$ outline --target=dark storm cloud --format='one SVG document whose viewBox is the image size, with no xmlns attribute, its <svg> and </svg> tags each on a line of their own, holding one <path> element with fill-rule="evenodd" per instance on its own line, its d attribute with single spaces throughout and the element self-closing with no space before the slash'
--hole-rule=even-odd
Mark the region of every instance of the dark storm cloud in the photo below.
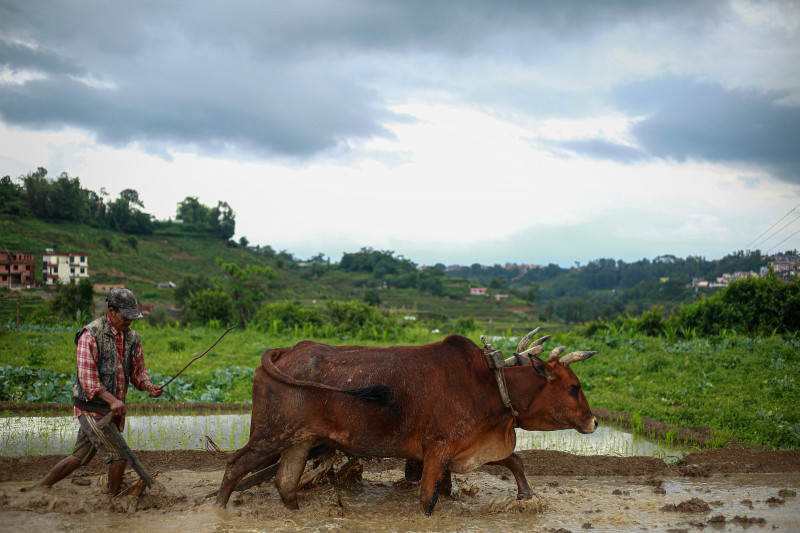
<svg viewBox="0 0 800 533">
<path fill-rule="evenodd" d="M 47 50 L 40 50 L 18 43 L 11 43 L 0 40 L 0 62 L 11 70 L 16 71 L 25 70 L 40 73 L 71 73 L 79 75 L 84 72 L 73 63 L 53 51 Z"/>
<path fill-rule="evenodd" d="M 243 150 L 260 155 L 306 156 L 346 145 L 348 140 L 389 136 L 382 123 L 403 119 L 386 110 L 390 93 L 423 89 L 450 90 L 467 103 L 477 102 L 498 108 L 519 106 L 537 111 L 551 106 L 540 102 L 557 100 L 551 91 L 541 99 L 529 88 L 511 80 L 482 79 L 479 72 L 492 57 L 510 57 L 519 64 L 537 65 L 565 46 L 583 46 L 592 37 L 621 25 L 652 21 L 675 25 L 685 36 L 727 14 L 727 4 L 717 2 L 563 1 L 519 2 L 456 1 L 449 2 L 356 0 L 264 3 L 195 1 L 140 4 L 91 1 L 76 3 L 22 2 L 0 5 L 0 67 L 13 72 L 28 71 L 47 76 L 20 84 L 0 83 L 0 118 L 7 123 L 35 128 L 76 127 L 95 133 L 99 141 L 119 147 L 136 141 L 147 150 L 166 153 L 171 149 Z M 433 56 L 448 65 L 477 56 L 484 64 L 465 63 L 449 80 L 417 69 L 416 59 Z M 592 142 L 582 149 L 629 161 L 635 154 L 631 150 Z M 657 136 L 670 131 L 658 126 L 654 131 L 643 129 L 640 134 L 653 151 L 666 143 Z M 578 106 L 568 101 L 562 108 Z"/>
<path fill-rule="evenodd" d="M 648 155 L 681 161 L 691 158 L 713 162 L 740 163 L 769 168 L 781 179 L 800 184 L 800 108 L 778 104 L 786 94 L 724 89 L 718 85 L 709 83 L 697 83 L 687 79 L 669 79 L 632 84 L 617 91 L 614 98 L 619 107 L 633 114 L 647 117 L 634 125 L 631 132 L 638 146 Z"/>
</svg>

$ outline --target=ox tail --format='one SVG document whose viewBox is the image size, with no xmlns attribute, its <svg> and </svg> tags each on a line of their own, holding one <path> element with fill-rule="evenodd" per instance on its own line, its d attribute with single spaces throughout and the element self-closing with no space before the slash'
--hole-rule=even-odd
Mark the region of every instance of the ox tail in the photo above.
<svg viewBox="0 0 800 533">
<path fill-rule="evenodd" d="M 399 418 L 400 414 L 394 401 L 393 394 L 390 388 L 383 384 L 378 384 L 365 387 L 350 389 L 342 389 L 321 383 L 297 379 L 284 373 L 275 366 L 273 358 L 277 357 L 281 352 L 277 352 L 272 354 L 265 353 L 262 359 L 262 367 L 269 376 L 274 379 L 285 384 L 299 387 L 326 390 L 333 392 L 342 393 L 381 405 L 387 409 L 395 416 Z"/>
</svg>

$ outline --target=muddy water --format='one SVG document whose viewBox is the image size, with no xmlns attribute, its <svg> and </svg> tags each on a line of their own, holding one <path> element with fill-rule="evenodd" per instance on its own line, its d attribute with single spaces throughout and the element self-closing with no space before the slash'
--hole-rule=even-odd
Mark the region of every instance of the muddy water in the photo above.
<svg viewBox="0 0 800 533">
<path fill-rule="evenodd" d="M 796 496 L 780 495 L 781 488 L 800 492 L 800 477 L 796 474 L 749 474 L 715 475 L 705 478 L 590 477 L 586 478 L 528 476 L 537 496 L 529 502 L 517 502 L 513 481 L 483 472 L 454 476 L 455 499 L 440 498 L 432 517 L 425 517 L 419 508 L 419 485 L 406 484 L 400 470 L 366 471 L 363 482 L 344 486 L 322 485 L 300 492 L 300 511 L 285 510 L 271 482 L 234 496 L 225 511 L 211 506 L 223 472 L 169 472 L 160 477 L 169 491 L 149 502 L 132 498 L 110 499 L 92 478 L 88 487 L 64 482 L 47 491 L 21 492 L 22 483 L 0 483 L 0 515 L 3 531 L 85 530 L 90 522 L 93 529 L 112 529 L 119 532 L 134 531 L 308 531 L 312 532 L 345 531 L 361 532 L 376 531 L 552 531 L 561 528 L 574 532 L 587 530 L 597 532 L 691 530 L 708 527 L 705 531 L 800 531 L 800 499 Z"/>
</svg>

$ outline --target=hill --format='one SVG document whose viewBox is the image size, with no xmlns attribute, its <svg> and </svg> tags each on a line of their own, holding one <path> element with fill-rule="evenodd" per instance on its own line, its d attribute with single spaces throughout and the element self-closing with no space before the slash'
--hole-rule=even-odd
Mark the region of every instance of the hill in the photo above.
<svg viewBox="0 0 800 533">
<path fill-rule="evenodd" d="M 719 289 L 692 286 L 692 279 L 718 277 L 728 272 L 757 270 L 767 262 L 758 251 L 737 252 L 719 260 L 665 256 L 628 263 L 603 258 L 567 270 L 556 265 L 436 266 L 421 270 L 412 260 L 394 256 L 392 252 L 364 249 L 344 255 L 339 263 L 332 263 L 322 255 L 301 261 L 286 251 L 277 252 L 268 246 L 248 246 L 244 239 L 239 244 L 197 227 L 170 222 L 152 223 L 152 233 L 134 235 L 75 221 L 50 222 L 34 217 L 7 217 L 0 221 L 0 245 L 3 249 L 35 253 L 37 267 L 45 249 L 55 247 L 58 252 L 88 252 L 92 283 L 122 283 L 134 290 L 144 304 L 180 317 L 181 298 L 174 289 L 158 288 L 158 283 L 171 282 L 179 286 L 203 276 L 209 287 L 220 285 L 219 278 L 224 277 L 219 261 L 243 269 L 269 269 L 271 274 L 259 283 L 257 307 L 268 303 L 291 301 L 308 308 L 325 301 L 362 301 L 379 307 L 382 311 L 425 323 L 431 329 L 455 331 L 478 324 L 488 332 L 520 331 L 545 322 L 549 328 L 630 314 L 637 315 L 658 306 L 664 314 L 714 293 Z M 16 302 L 0 302 L 0 319 L 7 321 L 16 311 Z M 23 318 L 35 308 L 37 299 L 31 298 L 22 307 Z M 485 295 L 470 295 L 470 287 L 486 287 Z"/>
<path fill-rule="evenodd" d="M 529 302 L 515 297 L 500 301 L 482 296 L 469 296 L 469 282 L 465 279 L 450 279 L 434 268 L 427 273 L 419 271 L 410 261 L 394 257 L 391 252 L 381 252 L 365 249 L 345 256 L 340 264 L 331 264 L 321 258 L 299 261 L 286 251 L 276 252 L 270 247 L 243 246 L 207 233 L 188 230 L 177 224 L 158 224 L 152 235 L 131 235 L 75 222 L 49 222 L 35 218 L 8 218 L 0 220 L 0 246 L 7 250 L 33 252 L 37 269 L 45 249 L 55 247 L 57 252 L 81 252 L 89 254 L 89 267 L 93 283 L 121 283 L 135 291 L 144 305 L 174 310 L 178 305 L 174 289 L 158 288 L 159 283 L 171 281 L 179 285 L 187 277 L 205 276 L 212 279 L 222 274 L 216 259 L 245 268 L 250 266 L 271 268 L 275 276 L 266 282 L 264 303 L 291 300 L 307 306 L 320 301 L 369 301 L 384 311 L 423 320 L 432 327 L 445 329 L 459 319 L 471 318 L 493 331 L 504 331 L 510 328 L 524 329 L 537 320 L 536 307 Z M 8 321 L 16 311 L 15 302 L 2 302 L 2 321 Z M 37 278 L 41 281 L 41 272 L 37 270 Z M 425 290 L 417 288 L 422 283 Z"/>
</svg>

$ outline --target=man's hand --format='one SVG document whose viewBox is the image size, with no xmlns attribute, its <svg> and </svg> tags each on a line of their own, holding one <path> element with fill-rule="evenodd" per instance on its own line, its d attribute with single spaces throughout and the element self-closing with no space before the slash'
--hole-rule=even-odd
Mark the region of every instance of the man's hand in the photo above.
<svg viewBox="0 0 800 533">
<path fill-rule="evenodd" d="M 108 402 L 112 413 L 117 417 L 122 416 L 126 414 L 126 406 L 124 402 L 114 397 L 113 400 Z"/>
<path fill-rule="evenodd" d="M 153 398 L 157 398 L 158 397 L 162 394 L 163 390 L 162 386 L 151 384 L 148 390 L 149 391 L 149 395 Z"/>
</svg>

